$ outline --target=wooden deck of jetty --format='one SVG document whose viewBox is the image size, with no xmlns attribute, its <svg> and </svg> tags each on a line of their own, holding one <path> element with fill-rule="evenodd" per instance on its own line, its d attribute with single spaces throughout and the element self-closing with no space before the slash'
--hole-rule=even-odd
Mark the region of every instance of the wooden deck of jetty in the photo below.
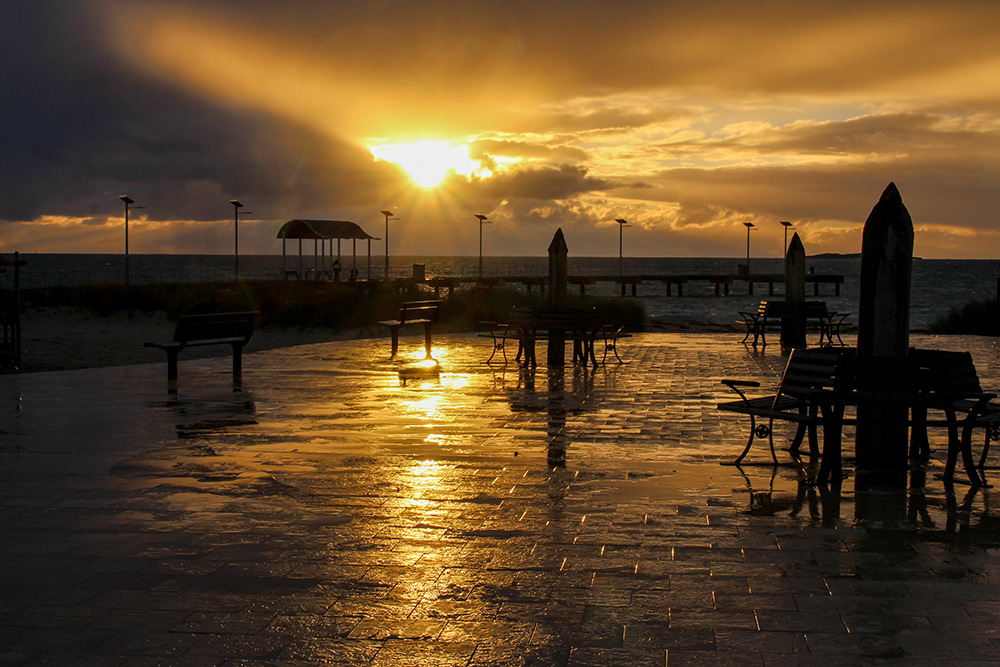
<svg viewBox="0 0 1000 667">
<path fill-rule="evenodd" d="M 581 295 L 585 295 L 587 286 L 599 283 L 619 283 L 623 296 L 629 290 L 632 296 L 637 296 L 639 284 L 650 283 L 661 285 L 667 296 L 683 296 L 685 287 L 690 283 L 707 283 L 713 287 L 715 295 L 724 296 L 729 295 L 731 288 L 743 283 L 751 296 L 757 287 L 767 285 L 767 295 L 773 295 L 775 284 L 784 285 L 784 274 L 763 274 L 646 274 L 621 276 L 617 275 L 570 275 L 567 282 L 578 287 Z M 467 285 L 488 286 L 499 286 L 507 284 L 521 284 L 530 292 L 536 285 L 544 292 L 549 279 L 545 276 L 535 277 L 512 276 L 508 277 L 434 277 L 419 281 L 432 287 L 439 296 L 442 289 L 447 289 L 449 293 L 456 288 Z M 820 296 L 820 285 L 832 285 L 836 296 L 840 295 L 844 276 L 835 274 L 807 274 L 806 284 L 812 284 L 814 296 Z"/>
</svg>

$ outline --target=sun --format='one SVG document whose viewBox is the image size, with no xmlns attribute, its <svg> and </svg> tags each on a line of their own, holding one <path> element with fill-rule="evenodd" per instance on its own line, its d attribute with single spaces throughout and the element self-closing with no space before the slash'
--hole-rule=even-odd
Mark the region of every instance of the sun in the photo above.
<svg viewBox="0 0 1000 667">
<path fill-rule="evenodd" d="M 448 174 L 453 171 L 458 174 L 466 176 L 476 175 L 485 176 L 491 175 L 489 171 L 484 169 L 480 163 L 469 157 L 469 146 L 464 144 L 455 145 L 445 141 L 426 140 L 407 144 L 386 144 L 369 147 L 376 159 L 395 163 L 402 167 L 416 184 L 425 188 L 433 187 L 441 183 Z"/>
</svg>

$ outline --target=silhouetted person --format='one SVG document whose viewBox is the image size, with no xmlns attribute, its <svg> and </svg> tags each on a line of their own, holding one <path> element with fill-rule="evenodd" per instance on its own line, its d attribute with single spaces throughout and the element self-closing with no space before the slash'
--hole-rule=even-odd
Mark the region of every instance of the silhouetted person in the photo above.
<svg viewBox="0 0 1000 667">
<path fill-rule="evenodd" d="M 333 265 L 334 279 L 339 282 L 340 278 L 341 268 L 341 264 L 339 258 L 334 261 Z"/>
<path fill-rule="evenodd" d="M 357 281 L 358 277 L 358 271 L 356 267 L 352 267 L 352 268 L 350 272 L 349 279 L 352 283 L 353 282 Z"/>
</svg>

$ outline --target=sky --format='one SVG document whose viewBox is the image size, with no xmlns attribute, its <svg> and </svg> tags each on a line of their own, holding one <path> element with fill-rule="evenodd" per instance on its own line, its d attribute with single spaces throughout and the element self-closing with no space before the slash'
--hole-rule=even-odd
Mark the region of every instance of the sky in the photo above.
<svg viewBox="0 0 1000 667">
<path fill-rule="evenodd" d="M 387 223 L 393 255 L 477 255 L 482 232 L 484 255 L 544 255 L 556 229 L 563 229 L 571 256 L 745 256 L 749 238 L 753 257 L 782 256 L 786 220 L 810 253 L 860 253 L 862 225 L 888 183 L 896 183 L 915 225 L 914 254 L 927 258 L 994 258 L 1000 256 L 1000 2 L 845 1 L 829 2 L 506 0 L 333 1 L 271 0 L 4 0 L 0 44 L 0 251 L 124 253 L 124 194 L 135 201 L 128 224 L 131 253 L 230 253 L 234 245 L 234 198 L 245 204 L 239 223 L 240 255 L 281 253 L 277 230 L 291 218 L 352 220 L 381 240 Z"/>
</svg>

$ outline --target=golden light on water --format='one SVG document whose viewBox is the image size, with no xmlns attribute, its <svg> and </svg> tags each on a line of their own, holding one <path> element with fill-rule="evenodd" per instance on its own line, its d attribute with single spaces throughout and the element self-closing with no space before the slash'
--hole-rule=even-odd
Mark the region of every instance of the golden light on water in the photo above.
<svg viewBox="0 0 1000 667">
<path fill-rule="evenodd" d="M 474 175 L 481 177 L 492 176 L 491 172 L 469 156 L 469 146 L 464 144 L 455 145 L 445 141 L 425 140 L 412 143 L 396 144 L 383 144 L 370 147 L 371 152 L 377 159 L 394 163 L 402 167 L 416 184 L 425 188 L 433 187 L 441 183 L 450 172 L 467 177 Z"/>
</svg>

